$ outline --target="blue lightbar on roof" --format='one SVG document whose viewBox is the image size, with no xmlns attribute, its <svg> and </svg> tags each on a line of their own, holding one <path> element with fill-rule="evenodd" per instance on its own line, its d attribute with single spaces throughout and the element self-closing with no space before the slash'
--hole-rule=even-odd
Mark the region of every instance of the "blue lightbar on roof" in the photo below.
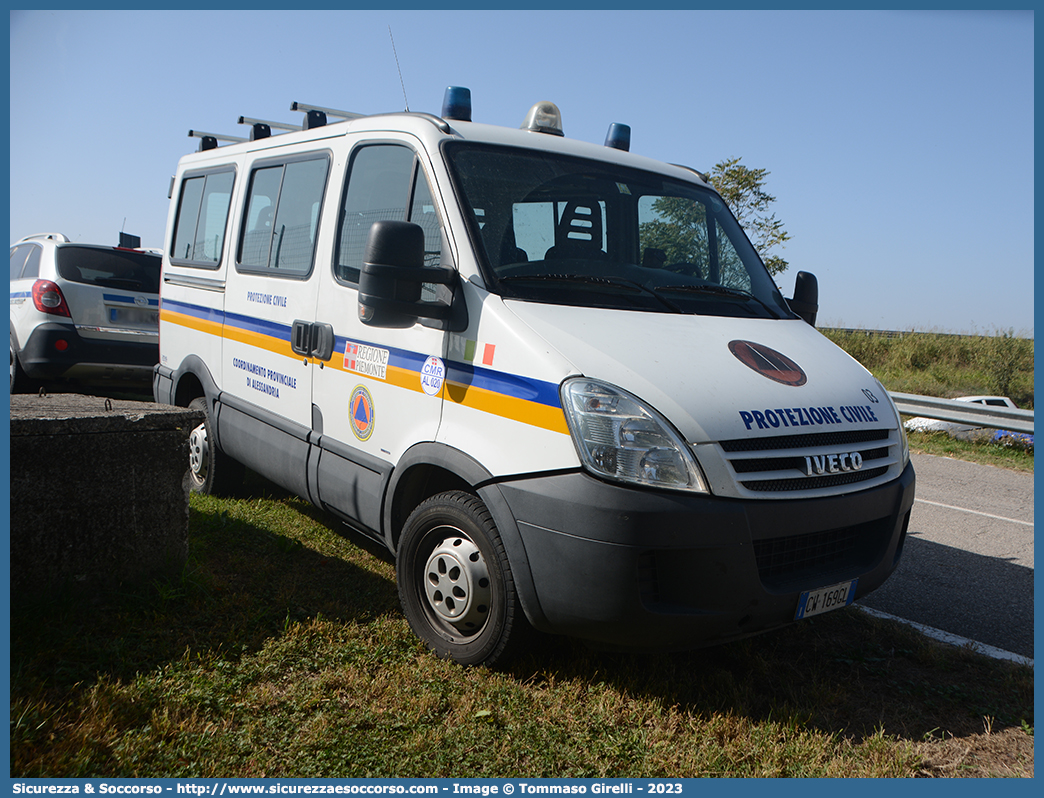
<svg viewBox="0 0 1044 798">
<path fill-rule="evenodd" d="M 608 130 L 604 145 L 608 147 L 619 149 L 625 151 L 629 151 L 631 130 L 630 126 L 620 123 L 611 123 Z"/>
<path fill-rule="evenodd" d="M 449 86 L 445 90 L 442 112 L 442 118 L 470 122 L 472 118 L 472 102 L 470 89 L 465 87 Z"/>
</svg>

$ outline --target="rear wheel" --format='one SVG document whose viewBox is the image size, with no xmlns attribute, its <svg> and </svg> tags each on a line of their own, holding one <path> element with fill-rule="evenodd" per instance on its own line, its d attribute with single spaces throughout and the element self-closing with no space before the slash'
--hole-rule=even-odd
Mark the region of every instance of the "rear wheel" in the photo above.
<svg viewBox="0 0 1044 798">
<path fill-rule="evenodd" d="M 14 344 L 13 334 L 10 338 L 10 393 L 12 394 L 21 392 L 27 388 L 28 378 L 21 367 L 18 360 L 16 348 Z"/>
<path fill-rule="evenodd" d="M 189 470 L 190 484 L 192 492 L 221 495 L 231 492 L 241 481 L 243 473 L 243 466 L 217 449 L 212 431 L 211 415 L 205 397 L 198 397 L 190 402 L 189 409 L 204 411 L 205 420 L 191 431 L 189 437 Z"/>
<path fill-rule="evenodd" d="M 451 659 L 463 665 L 487 665 L 505 661 L 519 652 L 531 632 L 518 598 L 511 569 L 498 531 L 487 508 L 476 496 L 460 491 L 450 491 L 430 498 L 417 507 L 407 520 L 397 549 L 396 570 L 401 603 L 413 631 L 440 657 Z"/>
</svg>

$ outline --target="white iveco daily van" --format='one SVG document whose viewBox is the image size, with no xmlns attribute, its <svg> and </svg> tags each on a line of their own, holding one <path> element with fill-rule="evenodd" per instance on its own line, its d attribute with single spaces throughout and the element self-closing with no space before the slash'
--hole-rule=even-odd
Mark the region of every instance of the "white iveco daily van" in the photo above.
<svg viewBox="0 0 1044 798">
<path fill-rule="evenodd" d="M 161 360 L 153 377 L 156 401 L 205 409 L 206 422 L 191 433 L 190 471 L 199 491 L 214 491 L 245 465 L 323 508 L 394 551 L 402 606 L 415 632 L 438 654 L 463 663 L 489 663 L 513 653 L 528 628 L 581 637 L 601 647 L 682 649 L 742 637 L 847 604 L 881 585 L 899 562 L 914 498 L 915 479 L 897 410 L 874 377 L 815 330 L 816 290 L 812 275 L 799 275 L 795 300 L 785 300 L 727 207 L 699 173 L 628 153 L 629 127 L 613 124 L 604 146 L 565 139 L 558 110 L 551 102 L 534 106 L 520 131 L 471 122 L 471 92 L 451 86 L 441 116 L 419 113 L 361 116 L 306 106 L 303 129 L 271 136 L 272 123 L 251 120 L 251 139 L 224 146 L 205 133 L 199 152 L 182 158 L 172 185 L 161 294 Z"/>
</svg>

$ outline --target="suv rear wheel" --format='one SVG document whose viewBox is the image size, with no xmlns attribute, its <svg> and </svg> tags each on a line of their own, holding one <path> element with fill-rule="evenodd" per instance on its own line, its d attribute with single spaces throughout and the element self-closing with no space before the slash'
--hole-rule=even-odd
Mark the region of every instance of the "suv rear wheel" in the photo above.
<svg viewBox="0 0 1044 798">
<path fill-rule="evenodd" d="M 28 378 L 19 363 L 13 336 L 10 337 L 10 393 L 12 394 L 21 392 L 27 388 Z"/>
</svg>

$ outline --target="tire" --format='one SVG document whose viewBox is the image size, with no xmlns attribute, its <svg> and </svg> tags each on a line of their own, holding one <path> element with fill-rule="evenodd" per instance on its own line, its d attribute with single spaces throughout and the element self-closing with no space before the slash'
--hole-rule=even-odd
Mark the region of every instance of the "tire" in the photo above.
<svg viewBox="0 0 1044 798">
<path fill-rule="evenodd" d="M 401 604 L 412 629 L 438 656 L 465 665 L 504 664 L 520 652 L 532 633 L 518 598 L 510 566 L 498 531 L 487 508 L 476 496 L 460 491 L 450 491 L 430 498 L 418 506 L 406 521 L 396 554 L 396 574 Z"/>
<path fill-rule="evenodd" d="M 13 338 L 11 336 L 10 343 L 10 393 L 14 395 L 18 368 L 19 368 Z"/>
<path fill-rule="evenodd" d="M 189 469 L 188 476 L 192 492 L 210 495 L 226 495 L 234 490 L 242 480 L 243 468 L 239 463 L 226 455 L 214 444 L 215 438 L 212 432 L 211 414 L 205 397 L 199 397 L 189 402 L 188 409 L 204 411 L 206 419 L 189 433 Z"/>
<path fill-rule="evenodd" d="M 14 342 L 13 333 L 10 339 L 10 394 L 22 393 L 27 387 L 28 379 L 23 370 L 18 360 L 17 353 Z"/>
</svg>

